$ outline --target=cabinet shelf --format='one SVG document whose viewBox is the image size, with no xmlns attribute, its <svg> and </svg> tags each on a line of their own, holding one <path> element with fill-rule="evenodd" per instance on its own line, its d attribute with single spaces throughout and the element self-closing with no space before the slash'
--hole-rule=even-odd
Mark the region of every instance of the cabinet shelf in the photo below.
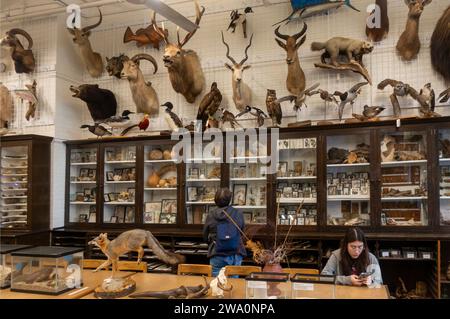
<svg viewBox="0 0 450 319">
<path fill-rule="evenodd" d="M 429 198 L 425 197 L 419 197 L 421 196 L 416 197 L 412 196 L 414 197 L 383 197 L 382 196 L 381 201 L 405 201 L 422 200 L 426 200 Z"/>
<path fill-rule="evenodd" d="M 354 167 L 369 167 L 370 165 L 370 163 L 356 163 L 352 164 L 327 164 L 327 168 L 337 168 Z"/>
<path fill-rule="evenodd" d="M 6 167 L 2 166 L 1 168 L 4 169 L 26 169 L 29 167 L 27 166 L 20 166 Z"/>
<path fill-rule="evenodd" d="M 239 209 L 265 209 L 268 207 L 266 206 L 233 206 L 234 208 Z"/>
<path fill-rule="evenodd" d="M 213 164 L 211 163 L 204 163 L 207 162 L 215 162 L 220 161 L 223 159 L 219 157 L 211 157 L 209 158 L 196 158 L 186 159 L 186 163 L 193 163 L 202 164 L 200 163 L 209 164 Z"/>
<path fill-rule="evenodd" d="M 440 164 L 446 164 L 450 165 L 450 158 L 440 158 L 439 160 Z"/>
<path fill-rule="evenodd" d="M 186 182 L 219 182 L 222 180 L 218 178 L 213 178 L 215 179 L 187 179 Z"/>
<path fill-rule="evenodd" d="M 170 159 L 168 160 L 146 160 L 143 162 L 147 164 L 160 163 L 175 163 L 176 161 L 177 160 Z"/>
<path fill-rule="evenodd" d="M 27 196 L 1 196 L 2 199 L 20 199 L 27 198 Z"/>
<path fill-rule="evenodd" d="M 18 189 L 1 189 L 1 191 L 26 191 L 29 189 L 25 188 L 22 188 Z"/>
<path fill-rule="evenodd" d="M 0 184 L 26 184 L 29 182 L 27 181 L 1 181 Z"/>
<path fill-rule="evenodd" d="M 432 258 L 431 259 L 415 258 L 398 258 L 382 257 L 378 257 L 379 260 L 392 261 L 413 261 L 417 262 L 432 261 L 436 261 L 436 259 Z"/>
<path fill-rule="evenodd" d="M 70 163 L 71 166 L 86 166 L 97 165 L 97 163 L 95 162 L 84 162 L 82 163 Z"/>
<path fill-rule="evenodd" d="M 328 195 L 327 197 L 328 201 L 368 201 L 370 200 L 370 196 L 330 196 Z"/>
<path fill-rule="evenodd" d="M 450 196 L 441 196 L 440 199 L 443 200 L 450 200 Z"/>
<path fill-rule="evenodd" d="M 239 157 L 239 156 L 237 157 L 230 157 L 230 160 L 251 160 L 266 159 L 269 157 L 267 156 L 252 156 L 244 157 L 246 156 Z"/>
<path fill-rule="evenodd" d="M 299 204 L 303 202 L 305 204 L 313 204 L 317 203 L 317 199 L 315 198 L 280 198 L 276 201 L 279 202 L 281 204 Z"/>
<path fill-rule="evenodd" d="M 105 164 L 134 164 L 137 162 L 134 160 L 125 160 L 121 161 L 105 161 Z"/>
<path fill-rule="evenodd" d="M 134 180 L 132 181 L 105 181 L 105 184 L 129 184 L 137 182 Z"/>
<path fill-rule="evenodd" d="M 315 180 L 318 178 L 315 176 L 298 176 L 294 177 L 277 177 L 277 180 Z"/>
<path fill-rule="evenodd" d="M 70 184 L 95 184 L 98 182 L 94 181 L 72 181 L 74 182 L 70 182 Z"/>
<path fill-rule="evenodd" d="M 135 205 L 135 202 L 121 202 L 115 201 L 113 202 L 106 202 L 103 204 L 108 205 Z"/>
<path fill-rule="evenodd" d="M 215 202 L 211 201 L 198 201 L 194 202 L 186 202 L 187 205 L 215 205 Z"/>
<path fill-rule="evenodd" d="M 3 177 L 15 177 L 26 176 L 29 174 L 2 174 Z"/>
<path fill-rule="evenodd" d="M 21 206 L 25 206 L 28 204 L 26 203 L 15 203 L 11 204 L 0 204 L 0 207 L 6 207 Z"/>
<path fill-rule="evenodd" d="M 71 205 L 94 205 L 97 203 L 95 202 L 70 202 Z"/>
<path fill-rule="evenodd" d="M 144 188 L 144 191 L 175 191 L 178 189 L 176 188 L 167 188 L 161 187 L 163 188 Z"/>
<path fill-rule="evenodd" d="M 427 160 L 414 160 L 410 161 L 398 161 L 386 162 L 382 162 L 381 165 L 382 167 L 391 166 L 400 166 L 409 165 L 426 164 L 427 162 Z"/>
<path fill-rule="evenodd" d="M 247 178 L 230 178 L 230 181 L 265 181 L 268 179 L 265 177 L 251 177 Z"/>
<path fill-rule="evenodd" d="M 1 159 L 10 160 L 26 160 L 29 158 L 26 156 L 12 157 L 5 155 L 7 156 L 2 156 Z"/>
</svg>

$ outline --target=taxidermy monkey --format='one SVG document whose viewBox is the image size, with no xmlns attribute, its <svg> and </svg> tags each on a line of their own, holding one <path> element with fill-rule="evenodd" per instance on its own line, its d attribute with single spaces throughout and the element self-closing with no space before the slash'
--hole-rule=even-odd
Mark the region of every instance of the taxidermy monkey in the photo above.
<svg viewBox="0 0 450 319">
<path fill-rule="evenodd" d="M 369 22 L 375 23 L 378 22 L 374 19 L 373 21 L 367 21 L 366 28 L 366 34 L 369 40 L 373 42 L 379 42 L 386 38 L 389 32 L 389 26 L 388 7 L 387 0 L 376 0 L 375 5 L 379 7 L 380 13 L 380 28 L 369 28 Z M 377 12 L 375 9 L 371 14 L 373 14 Z"/>
<path fill-rule="evenodd" d="M 432 64 L 435 70 L 442 75 L 447 82 L 450 82 L 450 18 L 450 5 L 444 13 L 437 23 L 436 27 L 432 35 L 431 40 L 431 58 Z"/>
</svg>

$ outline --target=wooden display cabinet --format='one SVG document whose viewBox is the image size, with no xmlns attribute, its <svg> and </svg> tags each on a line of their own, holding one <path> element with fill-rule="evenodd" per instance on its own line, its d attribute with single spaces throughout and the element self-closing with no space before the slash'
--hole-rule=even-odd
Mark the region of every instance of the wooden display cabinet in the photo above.
<svg viewBox="0 0 450 319">
<path fill-rule="evenodd" d="M 38 135 L 18 135 L 1 137 L 0 149 L 1 159 L 1 214 L 0 233 L 2 243 L 19 244 L 42 244 L 47 245 L 49 241 L 50 211 L 50 174 L 51 164 L 50 159 L 52 138 Z"/>
</svg>

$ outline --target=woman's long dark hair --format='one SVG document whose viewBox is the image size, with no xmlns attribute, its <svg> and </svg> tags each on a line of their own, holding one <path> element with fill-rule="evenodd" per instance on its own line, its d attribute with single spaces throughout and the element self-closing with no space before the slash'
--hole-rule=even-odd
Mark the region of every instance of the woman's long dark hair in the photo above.
<svg viewBox="0 0 450 319">
<path fill-rule="evenodd" d="M 367 243 L 366 238 L 363 232 L 358 228 L 349 228 L 342 241 L 341 242 L 341 251 L 340 249 L 341 257 L 341 265 L 344 275 L 348 276 L 352 275 L 352 267 L 355 267 L 357 274 L 359 274 L 366 271 L 367 266 L 369 265 L 369 249 Z M 362 242 L 364 246 L 363 250 L 357 259 L 353 259 L 348 252 L 347 244 L 355 241 L 359 241 Z"/>
</svg>

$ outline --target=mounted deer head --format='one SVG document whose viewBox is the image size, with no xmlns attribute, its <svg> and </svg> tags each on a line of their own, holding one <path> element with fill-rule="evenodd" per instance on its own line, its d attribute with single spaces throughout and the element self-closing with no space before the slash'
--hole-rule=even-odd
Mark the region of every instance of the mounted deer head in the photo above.
<svg viewBox="0 0 450 319">
<path fill-rule="evenodd" d="M 6 36 L 0 40 L 0 45 L 11 48 L 11 57 L 14 61 L 16 73 L 30 73 L 34 71 L 35 67 L 35 59 L 33 53 L 31 49 L 33 45 L 33 41 L 30 35 L 25 31 L 21 29 L 15 28 L 6 32 Z M 28 42 L 28 47 L 26 50 L 16 36 L 20 35 L 26 38 Z"/>
<path fill-rule="evenodd" d="M 73 29 L 68 28 L 68 30 L 74 37 L 73 42 L 79 46 L 82 58 L 86 66 L 89 73 L 92 77 L 98 77 L 102 74 L 103 70 L 103 62 L 101 57 L 99 53 L 93 51 L 89 38 L 91 34 L 91 30 L 97 27 L 101 24 L 102 20 L 102 14 L 99 8 L 100 18 L 97 23 L 80 29 L 75 28 Z"/>
<path fill-rule="evenodd" d="M 205 85 L 205 80 L 198 55 L 195 51 L 182 49 L 195 33 L 197 29 L 187 34 L 181 42 L 180 39 L 179 28 L 177 28 L 177 36 L 178 44 L 170 43 L 167 34 L 163 33 L 156 23 L 156 13 L 153 13 L 152 24 L 155 30 L 163 39 L 165 43 L 165 52 L 163 57 L 164 65 L 168 68 L 169 76 L 173 89 L 184 96 L 189 103 L 194 103 L 196 98 L 202 91 Z M 198 26 L 205 10 L 204 6 L 201 12 L 197 1 L 195 1 L 196 15 L 195 24 Z"/>
<path fill-rule="evenodd" d="M 291 94 L 298 95 L 305 90 L 306 84 L 306 80 L 305 75 L 300 65 L 298 54 L 298 50 L 305 41 L 306 37 L 307 26 L 305 22 L 303 29 L 298 33 L 292 36 L 282 34 L 279 32 L 280 26 L 275 29 L 275 34 L 278 38 L 275 39 L 279 46 L 285 50 L 287 54 L 286 61 L 288 68 L 288 74 L 286 82 L 287 89 Z M 285 40 L 285 43 L 282 41 L 279 39 Z M 298 42 L 296 41 L 301 38 Z"/>
<path fill-rule="evenodd" d="M 420 50 L 421 45 L 418 33 L 419 29 L 419 23 L 420 17 L 424 9 L 424 7 L 432 2 L 432 0 L 404 0 L 409 9 L 408 18 L 406 24 L 405 30 L 401 35 L 399 39 L 396 47 L 399 54 L 407 61 L 411 61 L 416 57 Z"/>
<path fill-rule="evenodd" d="M 240 112 L 244 111 L 247 105 L 250 106 L 251 104 L 252 94 L 250 89 L 242 80 L 243 76 L 243 72 L 252 66 L 243 64 L 248 60 L 248 49 L 251 48 L 253 35 L 251 36 L 249 44 L 245 50 L 245 57 L 238 64 L 230 54 L 230 50 L 229 46 L 225 41 L 224 36 L 222 31 L 222 41 L 227 49 L 226 55 L 228 59 L 232 62 L 232 65 L 225 63 L 225 65 L 228 69 L 232 71 L 232 77 L 233 99 L 236 107 Z"/>
</svg>

